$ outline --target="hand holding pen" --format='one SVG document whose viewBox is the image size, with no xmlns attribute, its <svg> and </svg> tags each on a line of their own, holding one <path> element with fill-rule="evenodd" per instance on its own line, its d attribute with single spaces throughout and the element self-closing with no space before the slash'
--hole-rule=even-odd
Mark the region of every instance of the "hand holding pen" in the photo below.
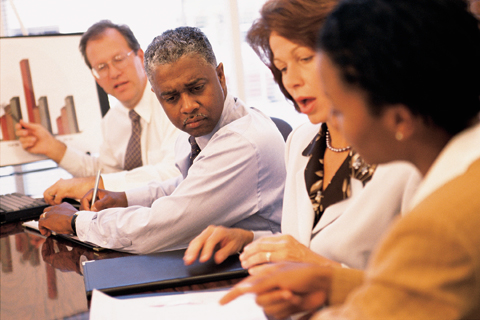
<svg viewBox="0 0 480 320">
<path fill-rule="evenodd" d="M 113 207 L 127 207 L 128 204 L 125 192 L 114 192 L 101 189 L 98 187 L 100 183 L 100 172 L 97 172 L 97 178 L 95 184 L 95 188 L 86 193 L 80 202 L 81 204 L 81 210 L 95 211 L 99 211 L 105 209 Z"/>
</svg>

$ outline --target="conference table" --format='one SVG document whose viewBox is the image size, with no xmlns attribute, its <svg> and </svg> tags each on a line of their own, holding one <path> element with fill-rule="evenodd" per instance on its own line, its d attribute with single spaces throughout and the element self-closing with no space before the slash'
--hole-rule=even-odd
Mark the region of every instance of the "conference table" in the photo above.
<svg viewBox="0 0 480 320">
<path fill-rule="evenodd" d="M 39 234 L 25 230 L 21 222 L 7 223 L 0 226 L 0 253 L 1 257 L 0 292 L 0 320 L 21 319 L 73 319 L 78 320 L 89 319 L 89 306 L 91 302 L 87 299 L 83 277 L 82 261 L 108 259 L 129 255 L 129 254 L 111 250 L 106 250 L 98 252 L 57 237 L 44 237 Z M 195 285 L 158 290 L 154 293 L 165 294 L 197 290 L 229 287 L 238 282 L 238 278 Z M 5 175 L 0 178 L 0 183 L 5 183 Z M 51 173 L 62 169 L 52 169 Z M 18 189 L 8 191 L 13 193 Z"/>
<path fill-rule="evenodd" d="M 46 238 L 40 235 L 25 230 L 20 222 L 1 225 L 0 251 L 1 255 L 0 296 L 1 300 L 0 319 L 4 320 L 17 319 L 89 319 L 89 302 L 86 295 L 82 271 L 82 261 L 114 258 L 128 255 L 130 254 L 108 250 L 97 252 L 82 246 L 60 238 L 50 237 Z M 238 282 L 238 278 L 195 285 L 156 290 L 155 293 L 182 292 L 187 291 L 228 287 Z"/>
</svg>

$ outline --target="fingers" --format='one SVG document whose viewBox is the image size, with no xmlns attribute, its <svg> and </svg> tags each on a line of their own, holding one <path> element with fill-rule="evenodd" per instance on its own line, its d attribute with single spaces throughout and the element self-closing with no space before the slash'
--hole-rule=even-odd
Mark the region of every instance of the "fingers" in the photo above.
<svg viewBox="0 0 480 320">
<path fill-rule="evenodd" d="M 20 130 L 22 131 L 17 131 L 17 135 L 19 136 L 19 141 L 21 144 L 23 149 L 27 150 L 28 151 L 35 146 L 38 140 L 37 138 L 33 136 L 29 136 L 27 131 L 25 130 Z"/>
<path fill-rule="evenodd" d="M 72 190 L 72 186 L 75 191 L 75 184 L 74 179 L 69 179 L 65 180 L 60 178 L 55 184 L 45 190 L 44 194 L 44 198 L 47 203 L 51 205 L 57 205 L 62 203 L 63 199 L 68 197 L 76 199 L 77 197 Z"/>
<path fill-rule="evenodd" d="M 244 252 L 240 256 L 240 260 L 243 268 L 249 269 L 255 266 L 267 263 L 282 261 L 285 254 L 281 252 L 283 246 L 275 241 L 267 241 L 260 239 L 245 247 Z"/>
<path fill-rule="evenodd" d="M 48 236 L 53 232 L 60 234 L 72 234 L 71 220 L 73 216 L 77 211 L 71 204 L 67 203 L 63 203 L 59 205 L 46 208 L 38 220 L 38 224 L 40 232 L 44 235 Z"/>
<path fill-rule="evenodd" d="M 218 264 L 222 262 L 231 254 L 236 251 L 231 252 L 232 248 L 235 244 L 233 242 L 232 236 L 235 231 L 232 229 L 221 226 L 216 227 L 212 226 L 210 236 L 206 240 L 204 244 L 200 258 L 200 262 L 205 262 L 209 260 L 212 256 L 216 248 L 219 250 L 215 253 L 215 262 Z M 220 248 L 217 246 L 220 245 Z"/>
<path fill-rule="evenodd" d="M 91 200 L 93 196 L 93 189 L 92 189 L 89 191 L 81 198 L 80 203 L 80 210 L 92 211 L 91 204 Z"/>
<path fill-rule="evenodd" d="M 302 257 L 306 254 L 301 248 L 307 248 L 289 235 L 272 235 L 274 236 L 265 237 L 257 240 L 245 247 L 243 252 L 240 257 L 241 262 L 243 267 L 248 269 L 254 266 L 266 263 L 286 261 L 302 261 Z"/>
<path fill-rule="evenodd" d="M 273 290 L 257 296 L 256 303 L 263 308 L 265 313 L 269 315 L 273 316 L 278 319 L 283 319 L 297 312 L 302 310 L 297 306 L 301 304 L 301 297 L 294 294 L 288 290 Z"/>
<path fill-rule="evenodd" d="M 22 129 L 22 128 L 26 130 L 32 130 L 36 129 L 36 128 L 41 126 L 41 125 L 33 123 L 31 123 L 27 122 L 22 119 L 21 118 L 19 122 L 16 126 L 16 128 L 18 128 Z"/>
<path fill-rule="evenodd" d="M 216 252 L 214 256 L 214 259 L 217 264 L 219 264 L 226 260 L 229 256 L 237 252 L 238 252 L 238 248 L 237 244 L 233 241 L 229 241 Z"/>
<path fill-rule="evenodd" d="M 249 269 L 256 266 L 273 262 L 277 262 L 275 257 L 279 255 L 274 251 L 260 251 L 250 255 L 248 258 L 244 258 L 243 253 L 241 256 L 240 254 L 240 259 L 242 267 L 246 269 Z"/>
<path fill-rule="evenodd" d="M 50 205 L 54 205 L 56 204 L 55 201 L 57 190 L 57 183 L 55 183 L 55 184 L 45 190 L 44 194 L 43 194 L 45 202 Z M 61 178 L 60 180 L 62 180 Z"/>
<path fill-rule="evenodd" d="M 264 266 L 261 272 L 259 270 L 256 275 L 250 276 L 233 287 L 219 302 L 223 305 L 229 302 L 246 293 L 254 293 L 258 295 L 268 291 L 270 291 L 278 287 L 278 279 L 270 276 L 271 272 L 275 267 L 270 265 L 271 266 Z"/>
<path fill-rule="evenodd" d="M 252 285 L 248 282 L 243 282 L 247 280 L 244 280 L 235 286 L 225 295 L 220 299 L 219 304 L 224 305 L 234 300 L 240 296 L 246 293 L 253 292 L 252 289 Z"/>
<path fill-rule="evenodd" d="M 38 223 L 39 230 L 41 234 L 48 237 L 49 236 L 52 234 L 50 229 L 46 227 L 45 228 L 46 213 L 51 210 L 52 207 L 49 207 L 45 208 L 43 213 L 40 215 Z"/>
<path fill-rule="evenodd" d="M 191 265 L 198 257 L 200 252 L 204 246 L 206 241 L 210 237 L 214 230 L 215 226 L 209 226 L 199 235 L 190 242 L 184 256 L 184 261 L 185 265 Z M 202 252 L 202 256 L 207 257 L 207 261 L 211 256 L 214 250 L 212 250 L 209 254 L 205 248 Z"/>
<path fill-rule="evenodd" d="M 22 137 L 27 136 L 28 134 L 28 130 L 26 130 L 28 123 L 27 123 L 21 119 L 20 119 L 19 123 L 16 123 L 15 126 L 15 132 L 17 136 Z"/>
<path fill-rule="evenodd" d="M 98 189 L 98 193 L 97 194 L 100 199 L 94 202 L 90 209 L 93 211 L 97 212 L 111 207 L 115 207 L 116 206 L 115 201 L 112 197 L 111 198 L 105 190 Z M 90 202 L 93 195 L 93 190 L 91 195 L 90 193 Z"/>
<path fill-rule="evenodd" d="M 248 269 L 249 274 L 252 275 L 258 275 L 267 272 L 265 271 L 270 269 L 271 265 L 265 264 L 260 265 L 254 266 Z"/>
<path fill-rule="evenodd" d="M 277 250 L 278 246 L 278 237 L 274 236 L 269 236 L 271 237 L 267 237 L 261 238 L 253 242 L 245 247 L 242 254 L 242 259 L 246 260 L 250 258 L 252 256 L 256 255 L 260 252 L 266 252 L 273 251 Z"/>
</svg>

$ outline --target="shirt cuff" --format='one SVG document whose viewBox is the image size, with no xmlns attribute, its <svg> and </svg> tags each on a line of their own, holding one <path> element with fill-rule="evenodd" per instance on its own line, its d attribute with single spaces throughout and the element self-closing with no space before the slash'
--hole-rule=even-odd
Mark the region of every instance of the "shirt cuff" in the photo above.
<svg viewBox="0 0 480 320">
<path fill-rule="evenodd" d="M 76 227 L 76 231 L 77 237 L 84 242 L 89 231 L 91 221 L 92 221 L 97 214 L 97 212 L 89 211 L 79 211 L 75 222 Z"/>
<path fill-rule="evenodd" d="M 254 231 L 252 230 L 254 237 L 252 242 L 263 237 L 270 236 L 274 234 L 272 232 L 268 230 L 262 231 Z"/>
</svg>

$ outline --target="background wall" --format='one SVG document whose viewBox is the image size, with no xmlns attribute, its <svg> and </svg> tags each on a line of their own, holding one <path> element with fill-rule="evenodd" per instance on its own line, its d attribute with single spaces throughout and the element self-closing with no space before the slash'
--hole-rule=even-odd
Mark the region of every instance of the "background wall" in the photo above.
<svg viewBox="0 0 480 320">
<path fill-rule="evenodd" d="M 125 24 L 129 25 L 139 40 L 144 50 L 154 37 L 169 29 L 184 25 L 197 26 L 205 32 L 212 44 L 217 55 L 217 60 L 224 63 L 229 91 L 243 100 L 249 105 L 262 110 L 269 115 L 284 119 L 294 127 L 308 120 L 304 115 L 298 114 L 290 103 L 286 102 L 273 80 L 270 71 L 261 62 L 244 40 L 246 33 L 254 20 L 259 16 L 259 10 L 263 4 L 264 0 L 172 0 L 138 0 L 134 1 L 124 0 L 111 1 L 103 0 L 1 0 L 1 36 L 10 36 L 47 33 L 70 33 L 83 32 L 92 24 L 102 19 L 108 19 L 115 23 Z"/>
</svg>

